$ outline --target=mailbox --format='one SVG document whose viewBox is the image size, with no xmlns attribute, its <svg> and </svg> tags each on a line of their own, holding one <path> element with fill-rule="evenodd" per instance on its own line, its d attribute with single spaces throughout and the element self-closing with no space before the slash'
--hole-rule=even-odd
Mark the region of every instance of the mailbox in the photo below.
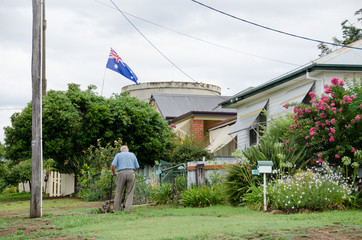
<svg viewBox="0 0 362 240">
<path fill-rule="evenodd" d="M 272 168 L 273 162 L 271 161 L 257 161 L 258 167 L 259 174 L 260 173 L 272 173 Z"/>
</svg>

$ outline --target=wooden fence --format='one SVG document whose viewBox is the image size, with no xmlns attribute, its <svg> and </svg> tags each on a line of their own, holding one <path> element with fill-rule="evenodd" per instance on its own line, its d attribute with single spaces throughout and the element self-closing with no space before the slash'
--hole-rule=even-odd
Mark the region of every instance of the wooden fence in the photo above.
<svg viewBox="0 0 362 240">
<path fill-rule="evenodd" d="M 48 172 L 44 171 L 43 174 L 43 180 L 42 184 L 43 188 L 43 192 L 47 194 L 51 197 L 54 197 L 67 196 L 73 193 L 74 193 L 75 188 L 74 187 L 75 183 L 75 179 L 74 174 L 62 174 L 58 172 L 52 171 Z M 21 192 L 30 192 L 30 189 L 29 182 L 24 182 L 26 183 L 19 183 L 18 188 L 20 193 Z"/>
</svg>

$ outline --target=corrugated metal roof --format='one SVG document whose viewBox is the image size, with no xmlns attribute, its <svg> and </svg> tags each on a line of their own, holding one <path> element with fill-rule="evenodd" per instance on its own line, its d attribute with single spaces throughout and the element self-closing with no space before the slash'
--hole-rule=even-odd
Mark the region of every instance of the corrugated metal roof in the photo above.
<svg viewBox="0 0 362 240">
<path fill-rule="evenodd" d="M 168 118 L 177 117 L 189 112 L 193 111 L 218 112 L 229 112 L 234 113 L 237 111 L 234 109 L 224 109 L 218 104 L 230 98 L 229 96 L 211 95 L 199 95 L 177 94 L 153 94 L 150 101 L 154 101 L 157 107 L 161 114 L 164 118 Z"/>
<path fill-rule="evenodd" d="M 282 84 L 286 82 L 294 79 L 299 76 L 306 74 L 306 71 L 325 70 L 337 70 L 358 71 L 362 71 L 362 51 L 358 49 L 348 48 L 342 48 L 335 51 L 312 62 L 302 66 L 290 72 L 286 73 L 279 77 L 266 82 L 252 89 L 238 93 L 238 94 L 223 102 L 219 104 L 224 107 L 227 107 L 237 102 L 259 93 L 278 85 Z M 362 39 L 348 45 L 354 47 L 358 47 L 362 46 Z"/>
</svg>

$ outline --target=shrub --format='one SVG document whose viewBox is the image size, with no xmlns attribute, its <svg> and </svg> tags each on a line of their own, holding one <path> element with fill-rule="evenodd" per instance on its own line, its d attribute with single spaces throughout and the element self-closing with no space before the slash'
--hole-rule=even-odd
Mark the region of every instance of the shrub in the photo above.
<svg viewBox="0 0 362 240">
<path fill-rule="evenodd" d="M 222 185 L 220 184 L 216 184 L 216 185 L 197 187 L 192 187 L 182 193 L 182 198 L 181 202 L 184 206 L 195 207 L 205 207 L 215 205 L 222 204 L 225 202 L 225 198 L 222 189 Z"/>
<path fill-rule="evenodd" d="M 173 193 L 173 187 L 171 183 L 164 183 L 162 184 L 158 184 L 154 186 L 151 190 L 151 198 L 154 204 L 166 204 L 171 202 Z"/>
<path fill-rule="evenodd" d="M 6 187 L 2 193 L 4 194 L 17 193 L 18 191 L 18 187 L 16 186 L 8 186 L 10 187 Z"/>
<path fill-rule="evenodd" d="M 314 172 L 310 170 L 299 172 L 292 177 L 286 177 L 279 179 L 268 187 L 268 192 L 273 208 L 290 211 L 304 208 L 312 210 L 324 210 L 328 208 L 334 208 L 343 209 L 345 205 L 351 201 L 351 186 L 347 184 L 342 176 L 329 170 L 324 172 Z"/>
<path fill-rule="evenodd" d="M 230 204 L 234 205 L 238 205 L 240 204 L 242 200 L 242 196 L 247 192 L 251 184 L 250 181 L 252 181 L 251 171 L 251 167 L 249 167 L 245 161 L 243 165 L 242 163 L 228 166 L 226 169 L 225 181 L 223 182 L 225 191 L 225 195 L 226 199 Z"/>
<path fill-rule="evenodd" d="M 204 149 L 200 144 L 198 144 L 192 136 L 186 136 L 185 138 L 175 139 L 174 144 L 175 142 L 175 148 L 171 154 L 170 155 L 170 160 L 171 162 L 176 164 L 180 163 L 184 163 L 192 161 L 201 161 L 204 156 L 207 160 L 212 158 L 212 154 Z"/>
<path fill-rule="evenodd" d="M 332 78 L 331 85 L 325 85 L 325 94 L 319 97 L 312 92 L 309 94 L 311 98 L 310 105 L 302 104 L 294 106 L 294 123 L 289 126 L 289 130 L 285 132 L 283 141 L 287 142 L 291 142 L 295 145 L 294 149 L 308 147 L 311 151 L 309 157 L 320 163 L 324 161 L 343 167 L 342 158 L 345 156 L 351 158 L 352 162 L 357 162 L 353 157 L 353 153 L 360 148 L 362 142 L 362 138 L 360 134 L 355 134 L 362 132 L 362 121 L 360 120 L 362 115 L 362 94 L 361 81 L 354 80 L 350 83 L 348 88 L 344 88 L 345 82 L 336 78 Z"/>
</svg>

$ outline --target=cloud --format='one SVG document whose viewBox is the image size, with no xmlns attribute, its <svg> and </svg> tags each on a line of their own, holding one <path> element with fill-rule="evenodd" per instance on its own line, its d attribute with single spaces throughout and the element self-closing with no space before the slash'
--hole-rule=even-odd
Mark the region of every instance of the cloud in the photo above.
<svg viewBox="0 0 362 240">
<path fill-rule="evenodd" d="M 196 81 L 214 84 L 220 86 L 224 95 L 232 95 L 250 86 L 255 86 L 292 70 L 295 66 L 276 62 L 267 59 L 274 59 L 302 65 L 317 58 L 319 53 L 316 43 L 306 41 L 282 35 L 244 23 L 197 5 L 191 1 L 179 0 L 157 0 L 153 1 L 143 0 L 122 1 L 113 0 L 121 10 L 160 25 L 240 51 L 236 52 L 214 46 L 156 26 L 127 15 L 127 16 L 148 39 L 173 62 Z M 157 52 L 131 25 L 119 12 L 114 9 L 110 1 L 102 0 L 65 0 L 61 1 L 46 1 L 46 17 L 47 21 L 46 40 L 46 52 L 48 89 L 66 91 L 68 83 L 77 83 L 84 89 L 91 84 L 97 85 L 100 94 L 104 82 L 103 95 L 108 96 L 120 92 L 122 87 L 133 83 L 121 76 L 105 69 L 110 48 L 113 47 L 138 76 L 140 82 L 161 81 L 192 81 Z M 228 13 L 264 25 L 288 32 L 322 40 L 329 41 L 335 36 L 341 37 L 341 22 L 346 19 L 354 20 L 353 15 L 360 7 L 360 1 L 352 0 L 347 3 L 335 0 L 306 1 L 265 0 L 259 1 L 241 0 L 218 1 L 214 0 L 203 2 Z M 28 0 L 0 1 L 0 31 L 2 36 L 0 40 L 0 107 L 13 107 L 24 108 L 31 98 L 32 3 Z M 0 111 L 1 127 L 9 123 L 10 111 Z"/>
</svg>

